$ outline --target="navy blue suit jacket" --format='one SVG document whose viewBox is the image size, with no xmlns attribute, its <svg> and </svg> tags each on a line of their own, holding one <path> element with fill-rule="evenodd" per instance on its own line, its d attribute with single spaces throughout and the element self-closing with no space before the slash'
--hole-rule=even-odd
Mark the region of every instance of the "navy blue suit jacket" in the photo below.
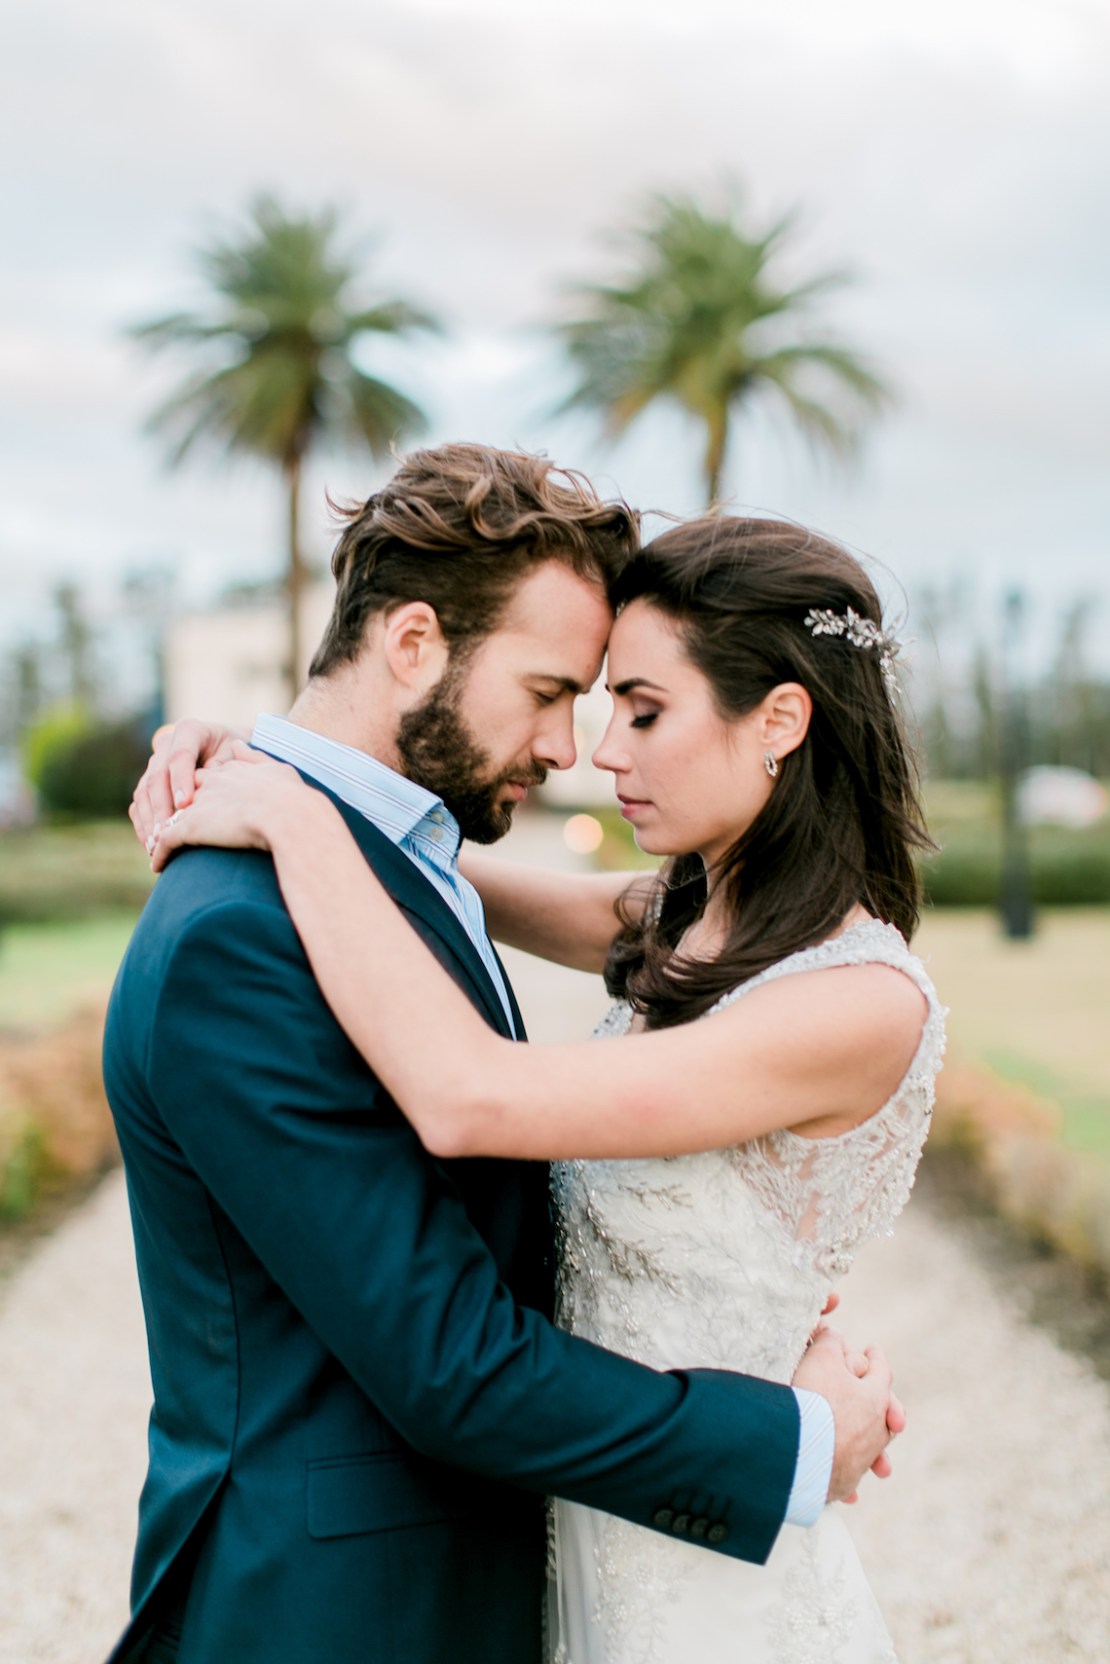
<svg viewBox="0 0 1110 1664">
<path fill-rule="evenodd" d="M 562 1333 L 550 1324 L 553 1282 L 545 1167 L 531 1162 L 432 1159 L 333 1018 L 312 977 L 266 855 L 205 849 L 182 853 L 162 877 L 137 927 L 111 996 L 104 1071 L 125 1161 L 155 1391 L 132 1586 L 133 1618 L 112 1659 L 139 1661 L 173 1587 L 186 1595 L 181 1664 L 539 1663 L 545 1493 L 555 1493 L 661 1530 L 696 1519 L 717 1552 L 764 1560 L 784 1515 L 797 1450 L 797 1406 L 789 1389 L 715 1371 L 657 1372 Z M 365 856 L 419 932 L 491 1025 L 506 1033 L 503 1009 L 467 934 L 415 865 L 360 815 L 340 806 Z"/>
</svg>

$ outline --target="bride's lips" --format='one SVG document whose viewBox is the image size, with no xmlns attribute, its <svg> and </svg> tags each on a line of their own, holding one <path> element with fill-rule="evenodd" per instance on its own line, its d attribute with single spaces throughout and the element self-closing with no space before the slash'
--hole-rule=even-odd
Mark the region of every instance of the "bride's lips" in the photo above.
<svg viewBox="0 0 1110 1664">
<path fill-rule="evenodd" d="M 617 794 L 620 807 L 620 812 L 623 817 L 630 820 L 634 819 L 638 812 L 650 806 L 649 801 L 629 798 Z"/>
</svg>

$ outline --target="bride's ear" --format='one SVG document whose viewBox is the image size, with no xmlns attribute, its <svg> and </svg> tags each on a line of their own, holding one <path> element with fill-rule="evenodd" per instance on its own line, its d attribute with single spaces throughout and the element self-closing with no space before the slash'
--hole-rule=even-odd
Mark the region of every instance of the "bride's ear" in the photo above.
<svg viewBox="0 0 1110 1664">
<path fill-rule="evenodd" d="M 785 756 L 801 745 L 808 731 L 813 708 L 811 695 L 801 684 L 792 682 L 778 685 L 766 696 L 761 706 L 761 743 L 778 758 Z"/>
<path fill-rule="evenodd" d="M 440 681 L 447 667 L 449 649 L 434 608 L 424 601 L 411 601 L 393 610 L 384 619 L 382 642 L 383 654 L 394 680 L 411 694 L 421 697 Z"/>
</svg>

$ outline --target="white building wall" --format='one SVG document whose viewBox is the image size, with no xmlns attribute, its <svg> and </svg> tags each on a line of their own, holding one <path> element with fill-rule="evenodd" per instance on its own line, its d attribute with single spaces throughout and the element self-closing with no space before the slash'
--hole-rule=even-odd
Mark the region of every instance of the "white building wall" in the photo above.
<svg viewBox="0 0 1110 1664">
<path fill-rule="evenodd" d="M 285 712 L 291 701 L 281 668 L 287 652 L 287 622 L 282 597 L 184 616 L 168 632 L 165 650 L 165 718 L 172 721 L 186 715 L 215 719 L 237 727 L 249 728 L 260 711 Z M 302 610 L 302 651 L 301 683 L 307 675 L 308 665 L 320 641 L 330 613 L 334 589 L 330 581 L 313 586 L 305 595 Z"/>
</svg>

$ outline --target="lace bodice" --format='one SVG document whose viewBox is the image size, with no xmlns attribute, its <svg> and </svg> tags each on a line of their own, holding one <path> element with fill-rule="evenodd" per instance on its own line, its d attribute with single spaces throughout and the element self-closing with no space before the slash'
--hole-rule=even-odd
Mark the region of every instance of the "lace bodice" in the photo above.
<svg viewBox="0 0 1110 1664">
<path fill-rule="evenodd" d="M 845 1274 L 860 1243 L 888 1231 L 909 1196 L 928 1126 L 944 1044 L 944 1012 L 923 966 L 893 927 L 868 919 L 821 945 L 793 954 L 720 999 L 713 1012 L 774 978 L 829 967 L 882 962 L 908 975 L 926 996 L 927 1011 L 915 1056 L 895 1093 L 871 1118 L 839 1136 L 814 1140 L 784 1129 L 731 1148 L 672 1158 L 566 1162 L 554 1168 L 553 1187 L 561 1240 L 560 1321 L 563 1327 L 656 1367 L 701 1366 L 735 1369 L 779 1381 L 789 1381 L 833 1283 Z M 614 1006 L 596 1033 L 611 1037 L 626 1034 L 632 1014 L 623 1001 Z"/>
</svg>

